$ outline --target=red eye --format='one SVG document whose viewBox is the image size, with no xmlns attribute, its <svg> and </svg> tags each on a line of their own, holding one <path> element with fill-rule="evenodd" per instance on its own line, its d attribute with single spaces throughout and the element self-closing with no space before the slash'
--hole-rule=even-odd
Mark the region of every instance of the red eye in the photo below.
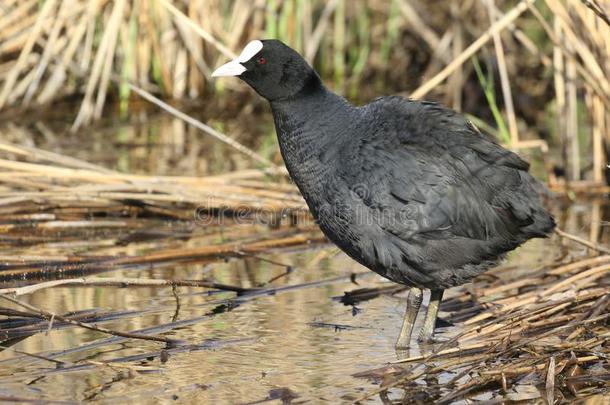
<svg viewBox="0 0 610 405">
<path fill-rule="evenodd" d="M 258 58 L 257 61 L 258 64 L 263 65 L 267 63 L 267 60 L 263 57 L 262 56 Z"/>
</svg>

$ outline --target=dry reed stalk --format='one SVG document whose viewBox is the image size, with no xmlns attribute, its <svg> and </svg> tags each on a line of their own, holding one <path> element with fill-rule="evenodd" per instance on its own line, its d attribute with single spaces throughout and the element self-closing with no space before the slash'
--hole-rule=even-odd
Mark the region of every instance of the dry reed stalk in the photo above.
<svg viewBox="0 0 610 405">
<path fill-rule="evenodd" d="M 7 100 L 8 103 L 13 103 L 24 94 L 35 79 L 36 75 L 36 69 L 32 69 L 22 77 L 20 81 L 16 84 L 12 90 L 10 95 Z M 36 60 L 34 61 L 35 65 L 39 65 L 40 61 L 38 56 L 36 56 Z"/>
<path fill-rule="evenodd" d="M 23 1 L 20 5 L 10 11 L 11 12 L 4 16 L 0 20 L 0 32 L 4 33 L 8 37 L 15 33 L 8 30 L 13 28 L 21 28 L 15 26 L 19 24 L 19 21 L 23 22 L 24 19 L 30 19 L 35 20 L 36 16 L 31 14 L 31 10 L 36 4 L 38 0 L 29 0 Z M 29 25 L 30 21 L 26 22 L 26 26 Z"/>
<path fill-rule="evenodd" d="M 115 57 L 115 51 L 122 22 L 124 13 L 128 5 L 127 0 L 115 0 L 114 7 L 109 19 L 108 24 L 105 28 L 105 34 L 109 32 L 107 47 L 105 50 L 105 55 L 102 56 L 103 64 L 102 72 L 99 81 L 98 90 L 92 117 L 100 120 L 110 81 L 110 77 Z M 102 37 L 102 47 L 106 38 Z M 76 123 L 78 119 L 78 115 L 74 126 L 79 127 Z M 84 120 L 87 121 L 89 117 L 85 117 Z"/>
<path fill-rule="evenodd" d="M 226 173 L 221 175 L 215 175 L 204 177 L 172 176 L 155 176 L 124 174 L 115 172 L 101 173 L 94 168 L 76 169 L 69 167 L 58 167 L 53 165 L 19 162 L 0 158 L 0 167 L 15 170 L 10 172 L 0 172 L 4 176 L 53 178 L 57 181 L 75 179 L 88 182 L 99 183 L 119 184 L 127 182 L 149 182 L 153 184 L 172 184 L 176 183 L 180 184 L 201 186 L 218 184 L 223 185 L 233 184 L 233 182 L 247 181 L 264 178 L 269 172 L 253 169 Z M 280 183 L 279 188 L 287 192 L 295 192 L 295 188 Z M 263 183 L 257 182 L 258 188 L 275 187 L 273 183 Z"/>
<path fill-rule="evenodd" d="M 339 0 L 334 13 L 333 34 L 333 69 L 335 78 L 334 83 L 336 90 L 339 94 L 343 94 L 345 91 L 345 60 L 344 56 L 345 52 L 346 33 L 345 26 L 345 0 Z"/>
<path fill-rule="evenodd" d="M 608 114 L 602 100 L 597 95 L 592 95 L 593 118 L 593 159 L 594 167 L 593 171 L 594 175 L 593 179 L 595 182 L 602 183 L 604 179 L 604 172 L 608 164 L 604 155 L 604 141 L 610 143 L 610 119 L 607 118 Z M 606 134 L 605 141 L 603 134 Z"/>
<path fill-rule="evenodd" d="M 573 307 L 575 302 L 583 302 L 578 300 L 587 300 L 591 302 L 605 295 L 603 290 L 599 289 L 595 290 L 584 290 L 576 297 L 571 297 L 558 301 L 551 300 L 540 304 L 535 304 L 536 300 L 530 299 L 526 300 L 521 304 L 508 305 L 504 306 L 491 316 L 486 316 L 487 313 L 478 317 L 470 318 L 465 324 L 465 326 L 473 325 L 457 337 L 457 341 L 461 344 L 472 340 L 481 340 L 490 337 L 497 340 L 514 336 L 516 340 L 527 331 L 535 323 L 531 321 L 541 320 L 541 326 L 545 327 L 549 326 L 549 320 L 552 316 L 564 310 L 569 307 Z M 475 324 L 493 317 L 493 320 L 474 326 Z M 565 319 L 561 319 L 558 324 L 562 325 L 566 324 Z"/>
<path fill-rule="evenodd" d="M 579 142 L 578 119 L 578 105 L 576 80 L 577 80 L 575 64 L 572 60 L 567 60 L 566 65 L 567 116 L 566 119 L 566 133 L 569 139 L 568 148 L 570 157 L 569 162 L 569 174 L 572 180 L 581 180 L 581 174 L 580 151 Z"/>
<path fill-rule="evenodd" d="M 554 19 L 554 25 L 552 28 L 541 13 L 534 5 L 530 5 L 529 7 L 532 14 L 540 24 L 555 47 L 553 55 L 554 59 L 559 55 L 563 58 L 571 60 L 575 62 L 576 70 L 584 81 L 588 84 L 590 89 L 592 90 L 603 99 L 606 105 L 610 104 L 610 93 L 606 92 L 604 87 L 599 85 L 599 83 L 593 74 L 589 71 L 588 67 L 578 59 L 578 57 L 568 50 L 566 46 L 566 39 L 562 36 L 563 29 L 559 19 Z M 562 62 L 559 66 L 555 65 L 555 72 L 565 76 L 565 63 L 562 58 Z M 565 82 L 563 87 L 565 88 Z"/>
<path fill-rule="evenodd" d="M 569 44 L 574 48 L 575 53 L 579 55 L 583 62 L 583 64 L 596 80 L 598 84 L 603 90 L 605 94 L 610 95 L 610 81 L 591 50 L 575 32 L 576 27 L 572 22 L 569 13 L 564 5 L 558 0 L 545 0 L 548 6 L 557 18 Z"/>
<path fill-rule="evenodd" d="M 43 150 L 38 148 L 21 145 L 14 145 L 6 142 L 0 141 L 0 151 L 6 152 L 30 159 L 45 162 L 53 162 L 56 166 L 60 165 L 69 168 L 88 170 L 108 174 L 118 174 L 117 172 L 73 157 Z"/>
<path fill-rule="evenodd" d="M 488 30 L 475 41 L 468 46 L 463 52 L 435 76 L 424 83 L 410 94 L 411 97 L 417 99 L 422 98 L 451 75 L 454 71 L 471 57 L 485 45 L 488 41 L 492 39 L 493 35 L 505 29 L 523 13 L 527 10 L 529 5 L 533 4 L 534 0 L 522 0 L 506 14 L 495 22 Z"/>
<path fill-rule="evenodd" d="M 191 193 L 184 191 L 180 193 L 162 194 L 152 194 L 145 192 L 130 191 L 126 192 L 87 192 L 87 190 L 77 190 L 78 196 L 69 196 L 70 192 L 75 190 L 68 187 L 52 192 L 23 192 L 6 195 L 7 200 L 22 195 L 21 203 L 29 199 L 37 201 L 54 201 L 58 203 L 83 202 L 96 203 L 108 203 L 112 201 L 122 201 L 126 200 L 139 201 L 146 204 L 165 203 L 188 204 L 195 208 L 207 211 L 219 210 L 224 211 L 232 210 L 258 212 L 281 212 L 285 210 L 304 210 L 303 204 L 289 200 L 279 201 L 275 199 L 236 194 L 225 196 L 220 188 L 216 192 Z"/>
<path fill-rule="evenodd" d="M 10 27 L 5 29 L 4 32 L 8 39 L 0 44 L 0 51 L 4 54 L 19 52 L 27 42 L 29 31 L 26 27 L 30 27 L 34 25 L 37 18 L 37 14 L 32 14 Z M 16 32 L 11 36 L 11 31 Z"/>
<path fill-rule="evenodd" d="M 212 282 L 204 280 L 178 280 L 156 279 L 126 278 L 105 278 L 84 277 L 82 278 L 56 280 L 38 283 L 23 287 L 7 288 L 0 289 L 0 294 L 5 294 L 13 296 L 29 295 L 44 289 L 51 288 L 75 286 L 96 287 L 118 287 L 122 288 L 131 287 L 200 287 L 242 293 L 250 290 L 240 287 L 231 286 Z"/>
<path fill-rule="evenodd" d="M 130 268 L 144 265 L 148 266 L 165 263 L 196 262 L 221 259 L 235 256 L 252 255 L 272 249 L 276 249 L 315 244 L 325 243 L 326 239 L 315 229 L 310 227 L 299 230 L 298 234 L 290 236 L 284 236 L 284 231 L 276 231 L 255 239 L 226 243 L 219 245 L 210 245 L 188 248 L 161 250 L 157 249 L 137 256 L 118 257 L 114 256 L 72 256 L 67 260 L 48 261 L 50 260 L 24 262 L 22 257 L 13 265 L 5 266 L 2 272 L 2 278 L 6 280 L 17 277 L 33 277 L 40 273 L 46 273 L 48 267 L 59 269 L 65 274 L 115 269 L 124 267 Z"/>
<path fill-rule="evenodd" d="M 248 27 L 247 23 L 250 19 L 254 10 L 253 6 L 254 6 L 253 2 L 249 0 L 239 0 L 234 3 L 228 31 L 230 36 L 227 42 L 229 49 L 237 49 L 244 33 Z"/>
<path fill-rule="evenodd" d="M 510 83 L 507 67 L 503 44 L 499 32 L 494 32 L 492 35 L 500 78 L 500 80 L 506 112 L 508 118 L 509 130 L 511 141 L 510 145 L 519 145 L 519 138 L 518 129 Z M 486 0 L 490 21 L 492 25 L 497 21 L 494 0 Z"/>
<path fill-rule="evenodd" d="M 29 35 L 27 41 L 22 49 L 16 64 L 9 73 L 6 78 L 0 94 L 0 109 L 5 106 L 22 69 L 24 63 L 29 55 L 32 51 L 37 39 L 42 32 L 47 18 L 54 8 L 57 0 L 49 0 L 44 3 L 40 12 L 37 17 L 36 22 Z"/>
<path fill-rule="evenodd" d="M 504 369 L 485 371 L 481 371 L 481 375 L 487 376 L 488 375 L 507 374 L 505 375 L 516 374 L 527 374 L 536 371 L 544 371 L 548 366 L 544 364 L 539 364 L 539 365 L 523 367 L 518 367 L 516 368 L 512 367 Z M 597 360 L 601 359 L 597 356 L 585 356 L 576 358 L 575 363 L 579 364 L 591 362 Z M 558 368 L 563 368 L 567 362 L 572 361 L 568 359 L 563 361 Z M 553 374 L 553 381 L 555 376 Z M 553 371 L 555 368 L 553 366 Z"/>
<path fill-rule="evenodd" d="M 588 247 L 596 251 L 608 254 L 610 254 L 610 249 L 576 236 L 567 233 L 557 228 L 555 231 L 557 233 L 562 237 L 571 240 Z"/>
<path fill-rule="evenodd" d="M 438 48 L 440 44 L 440 37 L 429 27 L 428 27 L 415 8 L 406 0 L 399 0 L 400 11 L 413 31 L 417 33 L 427 44 L 432 49 Z M 448 62 L 448 58 L 444 57 L 443 60 Z"/>
<path fill-rule="evenodd" d="M 96 22 L 94 18 L 91 19 L 86 22 L 86 31 L 82 46 L 79 50 L 76 61 L 78 68 L 82 71 L 89 71 L 92 60 L 93 50 L 93 46 L 95 31 L 95 26 Z M 94 8 L 99 12 L 95 15 L 97 16 L 102 14 L 101 1 L 97 0 L 93 0 L 90 4 L 88 11 Z"/>
<path fill-rule="evenodd" d="M 584 196 L 585 198 L 590 197 L 596 198 L 610 193 L 610 186 L 599 185 L 598 183 L 594 184 L 590 181 L 583 181 L 579 182 L 570 182 L 569 185 L 559 184 L 550 184 L 550 190 L 559 195 L 573 196 L 575 195 L 580 197 Z"/>
<path fill-rule="evenodd" d="M 321 15 L 319 18 L 315 28 L 312 33 L 310 38 L 310 42 L 305 45 L 305 59 L 311 64 L 319 48 L 322 38 L 325 34 L 330 24 L 330 17 L 334 12 L 339 3 L 339 0 L 331 0 L 326 3 Z"/>
<path fill-rule="evenodd" d="M 451 14 L 453 18 L 452 31 L 453 38 L 451 46 L 451 58 L 453 59 L 463 52 L 464 48 L 464 36 L 462 24 L 462 10 L 459 4 L 452 1 L 451 6 Z M 453 90 L 452 95 L 453 109 L 459 112 L 462 112 L 462 93 L 464 81 L 464 71 L 463 66 L 459 66 L 449 78 L 449 87 Z"/>
<path fill-rule="evenodd" d="M 553 49 L 554 80 L 556 107 L 556 118 L 558 126 L 559 135 L 562 140 L 562 149 L 561 153 L 563 161 L 564 167 L 567 167 L 567 152 L 566 147 L 568 140 L 566 117 L 567 110 L 565 78 L 565 60 L 561 49 L 556 43 Z M 557 39 L 559 42 L 563 34 L 557 17 L 553 21 L 553 33 Z"/>
<path fill-rule="evenodd" d="M 167 0 L 159 0 L 160 3 L 176 18 L 181 20 L 201 36 L 204 40 L 213 45 L 216 49 L 227 57 L 234 59 L 237 55 L 223 45 L 209 33 L 191 20 L 190 18 L 183 13 Z"/>
<path fill-rule="evenodd" d="M 23 104 L 28 104 L 36 91 L 45 71 L 49 65 L 50 59 L 53 53 L 61 51 L 62 48 L 54 49 L 54 45 L 59 40 L 60 32 L 70 11 L 80 6 L 72 0 L 62 2 L 59 8 L 58 17 L 53 25 L 39 64 L 36 69 L 35 77 L 25 93 L 23 101 Z"/>
<path fill-rule="evenodd" d="M 265 165 L 278 170 L 281 168 L 277 165 L 236 141 L 201 122 L 185 114 L 173 107 L 134 85 L 128 83 L 127 86 L 133 91 L 142 97 L 165 110 L 166 111 L 210 135 L 223 142 L 249 157 Z"/>
<path fill-rule="evenodd" d="M 586 279 L 587 283 L 595 281 L 599 278 L 607 274 L 610 270 L 610 265 L 601 265 L 587 270 L 567 278 L 551 286 L 543 292 L 538 295 L 542 298 L 550 295 L 559 291 L 565 290 L 572 285 L 577 281 L 582 279 Z"/>
<path fill-rule="evenodd" d="M 98 87 L 98 83 L 103 76 L 105 71 L 104 66 L 105 63 L 112 63 L 114 55 L 109 53 L 108 49 L 114 49 L 114 45 L 118 36 L 117 32 L 120 20 L 122 18 L 123 10 L 126 4 L 125 0 L 120 0 L 115 3 L 108 23 L 109 27 L 105 30 L 100 42 L 93 64 L 92 70 L 86 86 L 84 98 L 71 130 L 75 131 L 82 125 L 88 123 L 94 116 L 94 110 L 95 106 L 93 101 L 94 93 Z M 98 99 L 105 97 L 105 90 L 102 92 L 98 93 Z"/>
<path fill-rule="evenodd" d="M 604 255 L 591 258 L 587 258 L 580 260 L 549 270 L 547 274 L 551 275 L 555 276 L 565 274 L 590 266 L 594 266 L 605 263 L 610 263 L 610 255 Z"/>
<path fill-rule="evenodd" d="M 604 8 L 604 7 L 597 2 L 597 0 L 581 0 L 584 5 L 593 11 L 594 14 L 601 19 L 606 23 L 609 28 L 610 26 L 610 17 L 608 13 Z"/>
<path fill-rule="evenodd" d="M 187 25 L 183 19 L 176 19 L 175 21 L 179 32 L 190 54 L 191 60 L 193 64 L 191 68 L 195 67 L 204 75 L 207 80 L 211 80 L 211 71 L 206 63 L 201 50 L 201 44 L 198 37 L 192 34 L 191 30 L 187 29 Z M 196 80 L 197 75 L 191 74 L 191 84 L 190 88 L 197 89 L 197 86 L 192 82 Z"/>
<path fill-rule="evenodd" d="M 97 1 L 91 1 L 87 6 L 86 10 L 83 14 L 73 30 L 70 41 L 59 61 L 55 66 L 51 75 L 44 85 L 37 98 L 37 103 L 46 103 L 56 96 L 56 93 L 67 79 L 68 66 L 76 53 L 78 47 L 85 33 L 90 21 L 92 21 L 97 11 Z"/>
</svg>

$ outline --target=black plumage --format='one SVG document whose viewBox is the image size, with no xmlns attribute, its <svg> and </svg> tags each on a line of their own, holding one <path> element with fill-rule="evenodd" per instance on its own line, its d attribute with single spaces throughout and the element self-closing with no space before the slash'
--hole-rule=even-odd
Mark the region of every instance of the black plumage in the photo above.
<svg viewBox="0 0 610 405">
<path fill-rule="evenodd" d="M 364 106 L 356 107 L 324 87 L 319 77 L 297 53 L 279 41 L 267 40 L 257 54 L 243 64 L 246 70 L 239 76 L 270 101 L 282 155 L 291 176 L 303 195 L 315 219 L 326 236 L 356 261 L 394 282 L 435 291 L 439 302 L 443 289 L 462 284 L 494 265 L 509 251 L 531 238 L 546 236 L 554 227 L 554 220 L 542 205 L 537 191 L 538 183 L 528 172 L 528 163 L 479 132 L 472 124 L 457 113 L 436 103 L 410 100 L 395 96 L 379 98 Z M 420 308 L 421 291 L 411 304 Z"/>
</svg>

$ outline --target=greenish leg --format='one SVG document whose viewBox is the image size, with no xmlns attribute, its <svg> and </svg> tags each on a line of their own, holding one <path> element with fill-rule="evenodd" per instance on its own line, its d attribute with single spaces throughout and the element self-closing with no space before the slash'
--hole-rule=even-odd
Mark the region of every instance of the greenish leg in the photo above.
<svg viewBox="0 0 610 405">
<path fill-rule="evenodd" d="M 407 306 L 402 327 L 396 346 L 397 349 L 405 349 L 409 347 L 411 336 L 417 315 L 421 305 L 423 297 L 423 291 L 419 288 L 414 287 L 410 291 L 407 300 Z"/>
<path fill-rule="evenodd" d="M 434 330 L 441 300 L 443 296 L 444 290 L 431 290 L 431 296 L 423 326 L 420 332 L 419 336 L 418 341 L 428 343 L 433 342 L 433 338 Z"/>
</svg>

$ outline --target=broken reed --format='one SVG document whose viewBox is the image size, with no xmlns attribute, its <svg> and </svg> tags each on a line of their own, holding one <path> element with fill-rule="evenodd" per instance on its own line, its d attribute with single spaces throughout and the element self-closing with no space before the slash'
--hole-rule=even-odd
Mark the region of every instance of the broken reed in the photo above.
<svg viewBox="0 0 610 405">
<path fill-rule="evenodd" d="M 364 101 L 380 93 L 401 92 L 421 98 L 432 92 L 446 104 L 470 114 L 477 122 L 514 148 L 546 147 L 539 134 L 551 132 L 544 140 L 560 147 L 560 157 L 548 165 L 565 167 L 568 179 L 602 182 L 607 158 L 603 142 L 610 142 L 610 27 L 607 13 L 609 0 L 524 0 L 518 3 L 477 0 L 433 8 L 420 0 L 319 0 L 215 1 L 193 0 L 185 3 L 166 0 L 44 0 L 5 0 L 0 18 L 0 111 L 9 107 L 34 106 L 79 93 L 83 96 L 73 130 L 101 117 L 108 97 L 118 100 L 124 112 L 129 106 L 129 98 L 134 97 L 132 84 L 168 99 L 199 99 L 212 96 L 210 89 L 236 85 L 227 81 L 216 84 L 211 81 L 210 70 L 237 52 L 249 39 L 277 37 L 301 52 L 341 94 Z M 485 71 L 497 70 L 495 77 L 476 75 L 470 59 L 475 55 Z M 472 83 L 484 88 L 484 96 L 471 106 Z"/>
<path fill-rule="evenodd" d="M 236 258 L 250 258 L 282 265 L 257 256 L 278 249 L 299 249 L 327 243 L 312 219 L 301 196 L 293 184 L 288 184 L 283 174 L 278 175 L 269 170 L 246 170 L 205 177 L 137 175 L 119 173 L 69 156 L 0 141 L 0 246 L 0 283 L 55 277 L 60 278 L 95 274 L 112 270 L 136 270 L 172 268 L 177 265 L 204 264 Z M 169 285 L 188 285 L 188 281 Z"/>
<path fill-rule="evenodd" d="M 379 388 L 371 391 L 356 400 L 361 401 L 394 389 L 402 389 L 406 398 L 419 398 L 420 402 L 452 403 L 486 392 L 499 392 L 506 396 L 529 375 L 530 383 L 546 388 L 543 393 L 550 404 L 554 398 L 572 401 L 576 398 L 607 392 L 609 375 L 601 366 L 606 363 L 610 352 L 607 342 L 610 299 L 606 286 L 610 278 L 610 254 L 576 258 L 560 264 L 555 261 L 550 265 L 545 264 L 524 276 L 517 271 L 509 272 L 500 268 L 492 270 L 490 274 L 502 274 L 510 277 L 478 277 L 471 288 L 463 289 L 459 294 L 445 301 L 440 310 L 450 312 L 452 321 L 461 325 L 462 331 L 445 344 L 437 345 L 432 353 L 418 355 L 395 361 L 393 365 L 359 373 L 354 376 L 382 381 Z M 569 381 L 579 375 L 581 380 Z M 436 380 L 444 383 L 428 384 Z"/>
</svg>

